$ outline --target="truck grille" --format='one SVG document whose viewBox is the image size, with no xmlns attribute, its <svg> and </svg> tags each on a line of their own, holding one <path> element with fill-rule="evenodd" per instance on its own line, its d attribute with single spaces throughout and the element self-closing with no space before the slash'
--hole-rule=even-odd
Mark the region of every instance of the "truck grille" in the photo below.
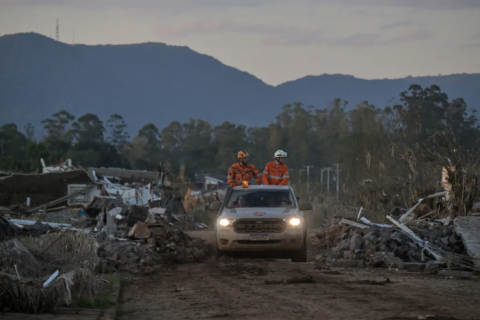
<svg viewBox="0 0 480 320">
<path fill-rule="evenodd" d="M 271 233 L 279 233 L 284 231 L 285 227 L 285 222 L 281 219 L 238 219 L 233 225 L 235 232 L 240 233 L 250 233 L 254 232 Z"/>
<path fill-rule="evenodd" d="M 259 245 L 272 244 L 277 244 L 281 242 L 281 240 L 272 240 L 262 241 L 244 240 L 238 240 L 237 242 L 240 244 L 250 245 L 254 245 L 259 244 Z"/>
</svg>

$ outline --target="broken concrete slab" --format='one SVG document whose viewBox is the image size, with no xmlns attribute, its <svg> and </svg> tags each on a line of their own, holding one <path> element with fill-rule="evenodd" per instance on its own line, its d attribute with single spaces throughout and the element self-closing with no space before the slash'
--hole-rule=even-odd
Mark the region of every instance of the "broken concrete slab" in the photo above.
<svg viewBox="0 0 480 320">
<path fill-rule="evenodd" d="M 344 218 L 343 217 L 339 223 L 340 224 L 346 224 L 362 229 L 367 229 L 371 226 L 365 224 L 354 221 L 349 219 Z"/>
<path fill-rule="evenodd" d="M 96 179 L 94 178 L 100 179 L 104 177 L 114 177 L 118 178 L 122 181 L 127 182 L 142 182 L 146 184 L 150 183 L 157 184 L 160 178 L 160 172 L 155 172 L 139 170 L 132 170 L 117 168 L 103 168 L 89 168 L 88 173 L 92 180 Z"/>
<path fill-rule="evenodd" d="M 5 206 L 18 203 L 23 203 L 28 196 L 30 199 L 30 206 L 34 207 L 48 203 L 64 196 L 68 184 L 75 183 L 81 183 L 92 184 L 92 180 L 88 176 L 86 171 L 82 169 L 78 169 L 70 171 L 56 172 L 37 174 L 31 174 L 15 173 L 8 176 L 0 177 L 0 194 L 3 193 L 14 195 L 9 197 L 4 197 L 0 205 Z"/>
<path fill-rule="evenodd" d="M 474 262 L 475 267 L 480 269 L 480 217 L 461 216 L 454 219 L 454 229 L 457 234 L 461 235 L 463 242 L 469 256 L 475 259 Z"/>
<path fill-rule="evenodd" d="M 128 235 L 130 238 L 141 239 L 146 239 L 150 238 L 151 234 L 151 232 L 147 225 L 143 223 L 136 223 L 132 228 L 129 233 Z"/>
</svg>

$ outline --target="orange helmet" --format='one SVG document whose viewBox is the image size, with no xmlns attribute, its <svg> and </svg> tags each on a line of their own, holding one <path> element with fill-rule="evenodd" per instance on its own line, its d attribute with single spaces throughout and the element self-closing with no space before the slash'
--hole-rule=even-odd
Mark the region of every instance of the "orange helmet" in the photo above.
<svg viewBox="0 0 480 320">
<path fill-rule="evenodd" d="M 237 155 L 238 159 L 245 158 L 249 156 L 248 152 L 244 150 L 240 151 L 239 151 Z"/>
</svg>

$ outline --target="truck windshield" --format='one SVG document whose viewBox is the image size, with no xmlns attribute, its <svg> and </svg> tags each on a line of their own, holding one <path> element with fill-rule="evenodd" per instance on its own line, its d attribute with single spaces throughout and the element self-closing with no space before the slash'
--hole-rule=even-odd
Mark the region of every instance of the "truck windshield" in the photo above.
<svg viewBox="0 0 480 320">
<path fill-rule="evenodd" d="M 234 190 L 229 198 L 227 205 L 227 208 L 255 207 L 278 207 L 291 208 L 295 207 L 295 202 L 292 193 L 288 190 Z"/>
</svg>

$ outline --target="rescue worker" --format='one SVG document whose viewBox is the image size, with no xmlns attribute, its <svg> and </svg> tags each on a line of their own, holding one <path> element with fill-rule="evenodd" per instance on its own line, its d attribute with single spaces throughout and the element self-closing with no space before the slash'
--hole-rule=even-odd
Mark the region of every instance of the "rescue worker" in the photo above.
<svg viewBox="0 0 480 320">
<path fill-rule="evenodd" d="M 257 186 L 261 184 L 261 177 L 258 169 L 253 165 L 248 163 L 248 158 L 249 154 L 243 150 L 238 152 L 237 157 L 239 162 L 232 165 L 228 171 L 227 178 L 228 183 L 232 187 L 241 186 L 243 181 L 251 182 L 252 176 L 255 177 Z"/>
<path fill-rule="evenodd" d="M 264 185 L 288 185 L 289 179 L 289 171 L 287 166 L 284 162 L 287 155 L 287 153 L 282 150 L 277 150 L 274 154 L 274 159 L 275 161 L 267 163 L 262 175 L 262 180 Z"/>
</svg>

